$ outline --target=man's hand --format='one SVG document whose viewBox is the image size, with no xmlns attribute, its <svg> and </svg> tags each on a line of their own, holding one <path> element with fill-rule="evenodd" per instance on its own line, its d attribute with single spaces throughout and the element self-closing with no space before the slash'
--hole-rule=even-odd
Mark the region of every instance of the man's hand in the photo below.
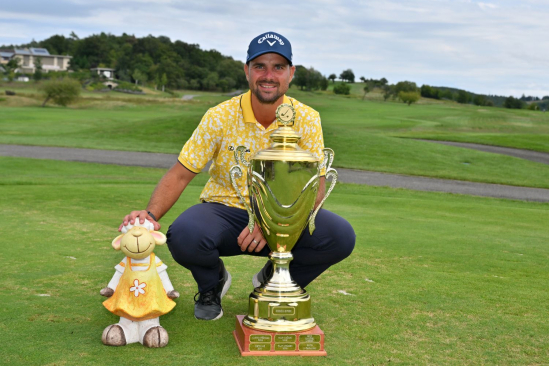
<svg viewBox="0 0 549 366">
<path fill-rule="evenodd" d="M 262 234 L 261 230 L 257 224 L 255 224 L 252 234 L 246 226 L 237 239 L 238 244 L 243 252 L 245 251 L 252 252 L 259 252 L 263 249 L 267 242 L 264 238 Z"/>
<path fill-rule="evenodd" d="M 158 222 L 149 215 L 146 210 L 142 210 L 140 211 L 133 211 L 128 215 L 125 216 L 122 223 L 119 227 L 118 231 L 120 232 L 122 230 L 123 226 L 125 226 L 129 224 L 133 225 L 135 224 L 135 220 L 139 220 L 139 224 L 143 224 L 145 219 L 146 219 L 152 223 L 155 231 L 159 230 L 161 226 Z"/>
</svg>

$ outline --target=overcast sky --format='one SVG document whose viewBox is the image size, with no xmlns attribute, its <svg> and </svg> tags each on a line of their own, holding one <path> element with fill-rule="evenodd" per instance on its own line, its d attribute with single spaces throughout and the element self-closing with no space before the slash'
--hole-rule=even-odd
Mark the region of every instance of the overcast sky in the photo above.
<svg viewBox="0 0 549 366">
<path fill-rule="evenodd" d="M 285 1 L 203 0 L 199 1 L 165 0 L 0 0 L 0 44 L 21 44 L 59 34 L 67 36 L 73 31 L 81 38 L 101 32 L 119 35 L 124 32 L 140 37 L 150 34 L 197 44 L 203 49 L 215 49 L 226 55 L 244 61 L 248 44 L 259 32 L 274 31 L 283 34 L 292 42 L 295 63 L 314 68 L 327 76 L 332 73 L 339 75 L 344 69 L 351 68 L 357 77 L 376 78 L 386 77 L 391 84 L 405 79 L 421 84 L 455 87 L 478 93 L 519 96 L 523 94 L 542 97 L 549 94 L 549 0 L 499 1 L 450 0 L 366 1 L 323 0 Z"/>
</svg>

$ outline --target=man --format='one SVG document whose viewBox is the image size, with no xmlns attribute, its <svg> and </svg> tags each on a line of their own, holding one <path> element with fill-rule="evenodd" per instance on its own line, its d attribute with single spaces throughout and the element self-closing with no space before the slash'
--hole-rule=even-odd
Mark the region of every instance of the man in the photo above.
<svg viewBox="0 0 549 366">
<path fill-rule="evenodd" d="M 158 221 L 175 203 L 188 184 L 211 159 L 210 178 L 200 196 L 202 203 L 190 207 L 176 219 L 167 232 L 168 245 L 174 259 L 191 272 L 198 285 L 198 292 L 195 296 L 195 318 L 205 320 L 215 320 L 223 315 L 221 300 L 230 286 L 231 278 L 219 256 L 246 254 L 266 257 L 270 252 L 257 224 L 251 234 L 247 227 L 248 215 L 230 182 L 229 171 L 234 164 L 234 149 L 242 145 L 246 146 L 251 157 L 255 152 L 270 146 L 269 134 L 277 128 L 275 113 L 278 106 L 283 103 L 291 103 L 296 111 L 295 130 L 301 133 L 300 146 L 321 158 L 324 145 L 319 114 L 311 108 L 285 95 L 295 71 L 292 61 L 291 43 L 279 33 L 267 32 L 253 39 L 250 43 L 244 68 L 249 85 L 250 91 L 210 109 L 181 151 L 178 161 L 165 175 L 154 190 L 146 210 L 134 211 L 125 217 L 120 228 L 139 219 L 141 223 L 146 219 L 153 223 L 156 231 L 160 228 Z M 292 277 L 303 288 L 329 267 L 347 257 L 354 249 L 355 237 L 353 229 L 346 220 L 322 208 L 316 216 L 316 229 L 312 236 L 305 230 L 292 251 L 294 258 L 290 267 Z M 253 277 L 253 284 L 257 287 L 269 277 L 272 267 L 269 260 L 264 268 Z M 325 188 L 325 178 L 321 177 L 316 206 L 323 199 Z M 248 195 L 244 176 L 240 185 L 247 199 Z"/>
</svg>

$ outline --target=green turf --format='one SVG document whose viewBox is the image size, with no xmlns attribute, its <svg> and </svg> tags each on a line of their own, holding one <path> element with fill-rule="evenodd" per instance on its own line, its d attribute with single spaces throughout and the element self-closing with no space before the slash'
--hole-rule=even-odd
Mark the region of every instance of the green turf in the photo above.
<svg viewBox="0 0 549 366">
<path fill-rule="evenodd" d="M 351 257 L 330 269 L 308 287 L 313 299 L 313 315 L 326 334 L 327 358 L 240 358 L 231 332 L 234 328 L 234 316 L 246 312 L 251 276 L 264 263 L 261 259 L 242 257 L 226 259 L 226 265 L 233 275 L 233 287 L 223 302 L 225 316 L 214 323 L 194 320 L 192 313 L 195 285 L 190 274 L 171 260 L 167 247 L 158 247 L 156 253 L 168 264 L 171 280 L 182 295 L 173 311 L 160 319 L 170 335 L 170 344 L 164 349 L 151 350 L 136 344 L 120 348 L 103 347 L 100 340 L 102 330 L 118 319 L 103 308 L 99 290 L 107 284 L 113 273 L 113 266 L 123 257 L 110 246 L 122 216 L 130 210 L 143 207 L 164 170 L 15 158 L 0 158 L 0 209 L 4 213 L 0 227 L 2 275 L 0 318 L 0 358 L 5 365 L 253 365 L 257 364 L 304 365 L 391 365 L 529 365 L 549 363 L 548 276 L 549 204 L 535 203 L 339 184 L 325 206 L 347 218 L 357 231 L 357 245 Z M 180 211 L 195 203 L 206 177 L 199 174 L 176 205 L 162 221 L 163 232 Z"/>
<path fill-rule="evenodd" d="M 355 95 L 348 98 L 320 92 L 302 92 L 294 88 L 288 93 L 319 110 L 323 119 L 325 144 L 336 151 L 335 165 L 341 167 L 404 174 L 513 185 L 549 188 L 549 166 L 517 158 L 414 140 L 410 138 L 433 138 L 497 144 L 549 152 L 549 117 L 546 113 L 465 106 L 447 102 L 430 102 L 422 99 L 422 104 L 409 106 L 399 103 L 368 99 L 363 101 Z M 200 120 L 206 110 L 228 97 L 213 93 L 197 93 L 197 97 L 188 102 L 156 95 L 120 97 L 115 93 L 99 94 L 88 93 L 72 108 L 51 107 L 39 108 L 39 101 L 21 99 L 23 105 L 19 106 L 11 99 L 0 103 L 0 143 L 77 147 L 101 149 L 178 153 Z M 9 102 L 16 106 L 2 106 Z M 33 91 L 30 85 L 25 90 Z"/>
</svg>

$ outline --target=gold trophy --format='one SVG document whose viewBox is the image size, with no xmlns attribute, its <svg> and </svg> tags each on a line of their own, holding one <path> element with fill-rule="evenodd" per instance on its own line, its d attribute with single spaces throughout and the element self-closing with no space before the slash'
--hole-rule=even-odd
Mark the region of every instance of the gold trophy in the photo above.
<svg viewBox="0 0 549 366">
<path fill-rule="evenodd" d="M 273 274 L 250 294 L 248 315 L 240 319 L 241 324 L 253 331 L 246 331 L 245 327 L 240 327 L 240 343 L 238 320 L 235 336 L 242 352 L 284 352 L 317 351 L 324 355 L 323 342 L 323 334 L 317 326 L 311 312 L 311 302 L 309 294 L 291 278 L 289 266 L 293 257 L 291 251 L 308 223 L 311 235 L 315 228 L 315 218 L 320 208 L 335 186 L 337 179 L 337 171 L 331 168 L 334 152 L 330 149 L 324 149 L 324 159 L 319 161 L 313 154 L 300 148 L 297 144 L 301 136 L 292 128 L 295 117 L 295 110 L 291 104 L 282 104 L 277 109 L 276 116 L 279 128 L 271 133 L 272 145 L 268 148 L 257 152 L 248 162 L 245 158 L 246 147 L 235 148 L 235 160 L 247 168 L 247 181 L 250 203 L 245 200 L 237 183 L 237 179 L 242 177 L 242 168 L 238 165 L 233 166 L 230 171 L 231 182 L 249 214 L 248 229 L 252 232 L 255 224 L 259 225 L 271 251 L 269 256 L 273 266 Z M 319 185 L 320 171 L 326 167 L 326 178 L 331 178 L 331 185 L 320 204 L 314 208 Z M 274 331 L 274 337 L 268 335 Z"/>
</svg>

